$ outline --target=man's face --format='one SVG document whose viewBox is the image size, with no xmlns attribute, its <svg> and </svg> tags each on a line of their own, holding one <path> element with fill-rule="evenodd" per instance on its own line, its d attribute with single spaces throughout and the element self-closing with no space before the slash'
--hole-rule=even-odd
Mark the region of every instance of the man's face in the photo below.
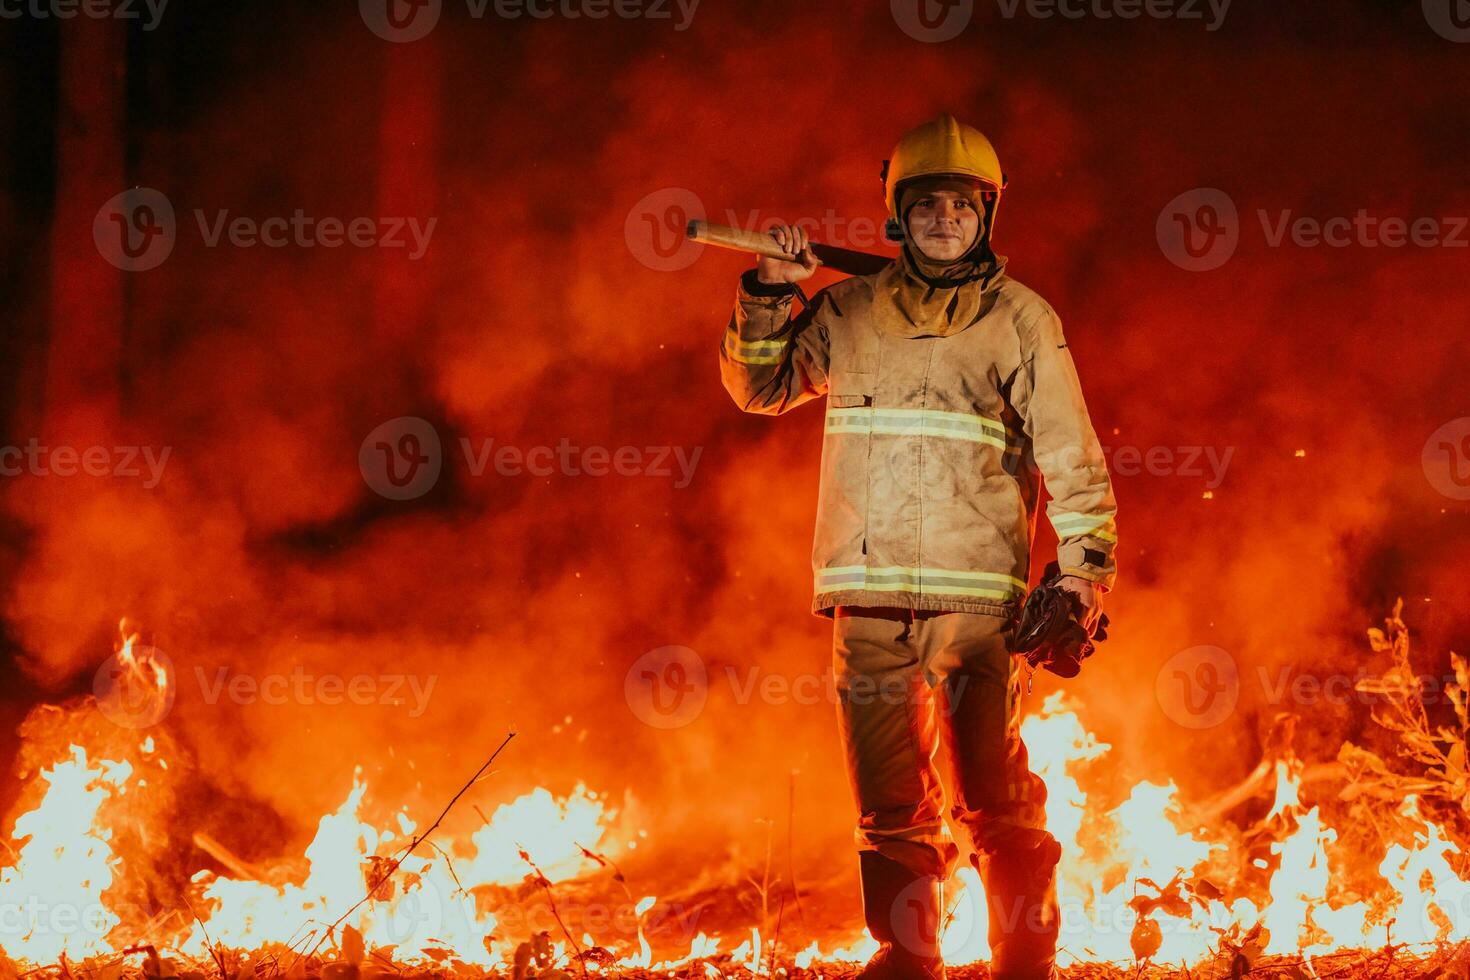
<svg viewBox="0 0 1470 980">
<path fill-rule="evenodd" d="M 953 261 L 966 253 L 978 237 L 983 219 L 967 197 L 958 191 L 947 189 L 934 189 L 923 192 L 910 209 L 907 220 L 910 239 L 926 257 L 936 261 Z"/>
</svg>

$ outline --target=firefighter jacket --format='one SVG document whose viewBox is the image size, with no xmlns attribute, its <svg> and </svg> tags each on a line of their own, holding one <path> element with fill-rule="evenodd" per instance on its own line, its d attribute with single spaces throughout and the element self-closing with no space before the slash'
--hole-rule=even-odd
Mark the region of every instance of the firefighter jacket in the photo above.
<svg viewBox="0 0 1470 980">
<path fill-rule="evenodd" d="M 813 554 L 814 612 L 830 616 L 838 605 L 1013 614 L 1026 590 L 1042 478 L 1051 497 L 1046 513 L 1058 537 L 1061 570 L 1111 589 L 1115 577 L 1116 505 L 1102 448 L 1091 423 L 1059 317 L 1041 297 L 1004 273 L 1004 260 L 986 282 L 979 319 L 944 337 L 885 330 L 871 314 L 876 276 L 851 277 L 822 290 L 794 317 L 795 286 L 762 284 L 751 269 L 742 277 L 719 355 L 723 383 L 736 404 L 747 412 L 777 415 L 825 395 L 827 403 Z"/>
</svg>

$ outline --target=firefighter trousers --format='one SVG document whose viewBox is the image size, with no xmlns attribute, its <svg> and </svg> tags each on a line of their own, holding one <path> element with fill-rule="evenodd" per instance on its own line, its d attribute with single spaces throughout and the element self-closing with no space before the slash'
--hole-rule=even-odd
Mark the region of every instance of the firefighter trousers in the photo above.
<svg viewBox="0 0 1470 980">
<path fill-rule="evenodd" d="M 955 799 L 949 817 L 969 836 L 986 890 L 994 972 L 1003 977 L 1049 977 L 1059 927 L 1054 876 L 1061 848 L 1045 830 L 1046 785 L 1031 771 L 1019 728 L 1021 670 L 1010 652 L 1014 623 L 999 615 L 841 606 L 834 616 L 834 661 L 839 729 L 859 814 L 855 838 L 859 851 L 876 851 L 918 877 L 949 878 L 960 852 L 944 823 L 944 792 L 935 758 L 940 739 L 947 745 Z M 865 905 L 881 892 L 865 882 Z M 888 914 L 886 909 L 867 909 L 870 921 Z"/>
</svg>

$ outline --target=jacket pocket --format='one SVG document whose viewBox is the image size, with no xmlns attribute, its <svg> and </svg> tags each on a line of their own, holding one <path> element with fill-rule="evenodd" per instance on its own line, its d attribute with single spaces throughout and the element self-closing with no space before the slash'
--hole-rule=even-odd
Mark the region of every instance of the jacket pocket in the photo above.
<svg viewBox="0 0 1470 980">
<path fill-rule="evenodd" d="M 863 356 L 858 356 L 856 368 L 848 366 L 834 372 L 831 377 L 829 392 L 830 405 L 835 408 L 848 408 L 874 405 L 877 386 L 876 362 L 870 365 L 863 363 Z"/>
</svg>

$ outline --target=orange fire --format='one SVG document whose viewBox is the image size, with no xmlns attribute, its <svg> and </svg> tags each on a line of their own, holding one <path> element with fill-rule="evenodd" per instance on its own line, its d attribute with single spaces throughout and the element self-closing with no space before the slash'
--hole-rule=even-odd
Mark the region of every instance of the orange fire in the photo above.
<svg viewBox="0 0 1470 980">
<path fill-rule="evenodd" d="M 1106 757 L 1110 747 L 1096 741 L 1060 693 L 1050 697 L 1022 732 L 1050 792 L 1048 819 L 1066 848 L 1059 888 L 1063 914 L 1061 962 L 1136 959 L 1195 965 L 1216 955 L 1223 944 L 1237 949 L 1255 941 L 1258 952 L 1315 955 L 1353 947 L 1411 942 L 1466 938 L 1455 913 L 1470 896 L 1470 884 L 1456 876 L 1449 860 L 1460 848 L 1409 797 L 1398 816 L 1421 828 L 1410 847 L 1392 844 L 1376 871 L 1383 885 L 1377 894 L 1336 904 L 1328 849 L 1337 836 L 1316 808 L 1301 803 L 1299 764 L 1288 758 L 1276 764 L 1275 802 L 1264 822 L 1274 833 L 1267 858 L 1249 859 L 1272 869 L 1261 905 L 1207 878 L 1208 870 L 1247 863 L 1236 839 L 1211 840 L 1205 829 L 1181 828 L 1182 810 L 1174 785 L 1139 782 L 1119 805 L 1104 811 L 1083 790 L 1078 774 Z M 481 968 L 509 964 L 517 956 L 516 937 L 497 934 L 498 917 L 475 898 L 477 890 L 521 884 L 532 867 L 549 888 L 599 870 L 584 848 L 618 851 L 637 844 L 617 841 L 618 812 L 583 786 L 564 799 L 539 789 L 495 810 L 467 840 L 436 841 L 413 850 L 389 879 L 374 881 L 370 871 L 414 839 L 418 827 L 405 811 L 388 826 L 373 826 L 360 816 L 368 787 L 359 773 L 341 806 L 324 816 L 305 855 L 307 872 L 299 881 L 242 880 L 202 871 L 193 878 L 195 923 L 161 944 L 202 962 L 215 946 L 248 950 L 279 944 L 295 951 L 342 955 L 355 943 L 399 962 L 454 960 Z M 3 935 L 4 954 L 25 963 L 41 964 L 120 951 L 112 936 L 124 917 L 109 905 L 109 889 L 143 855 L 115 854 L 106 814 L 126 813 L 126 799 L 147 783 L 128 762 L 94 758 L 74 744 L 66 757 L 39 773 L 45 798 L 14 822 L 15 862 L 0 872 L 0 908 L 9 916 Z M 983 892 L 977 875 L 965 866 L 951 885 L 944 953 L 955 965 L 987 958 Z M 655 964 L 641 921 L 657 902 L 646 896 L 636 903 L 637 941 L 592 966 L 669 969 L 718 954 L 726 938 L 698 933 L 684 956 Z M 865 959 L 877 946 L 865 932 L 849 945 L 822 949 L 815 941 L 795 955 L 795 963 Z M 731 960 L 758 975 L 768 972 L 770 943 L 756 927 L 730 949 Z M 585 930 L 577 943 L 551 934 L 540 952 L 550 964 L 572 965 L 576 953 L 600 944 Z M 327 935 L 327 927 L 350 909 L 342 930 Z M 154 752 L 152 738 L 140 738 L 139 752 Z"/>
<path fill-rule="evenodd" d="M 50 963 L 62 955 L 79 958 L 112 951 L 104 936 L 121 920 L 103 903 L 103 896 L 112 883 L 120 863 L 110 847 L 111 830 L 98 824 L 98 811 L 107 799 L 124 794 L 131 788 L 132 768 L 126 762 L 90 761 L 83 747 L 72 745 L 68 758 L 39 773 L 38 779 L 48 787 L 40 805 L 16 819 L 11 837 L 19 843 L 16 864 L 0 871 L 0 911 L 5 915 L 3 951 L 8 955 L 37 963 Z"/>
<path fill-rule="evenodd" d="M 1459 919 L 1470 892 L 1450 861 L 1461 849 L 1410 793 L 1401 800 L 1396 817 L 1413 830 L 1411 846 L 1391 842 L 1376 869 L 1380 887 L 1366 895 L 1337 887 L 1330 851 L 1338 836 L 1317 807 L 1302 803 L 1302 764 L 1288 752 L 1274 762 L 1274 801 L 1255 833 L 1255 853 L 1241 835 L 1190 823 L 1173 782 L 1139 781 L 1118 805 L 1106 809 L 1083 789 L 1090 768 L 1106 760 L 1111 748 L 1088 731 L 1060 691 L 1022 725 L 1035 769 L 1048 786 L 1048 822 L 1065 849 L 1058 888 L 1063 918 L 1059 962 L 1152 960 L 1191 966 L 1227 953 L 1323 955 L 1339 949 L 1470 938 Z M 267 868 L 254 877 L 244 865 L 235 877 L 202 870 L 191 879 L 188 922 L 165 935 L 142 934 L 142 940 L 201 962 L 224 950 L 282 947 L 298 959 L 320 951 L 352 960 L 369 952 L 392 962 L 454 961 L 488 969 L 533 957 L 540 967 L 568 967 L 587 950 L 607 948 L 589 967 L 669 970 L 721 954 L 725 938 L 698 933 L 680 957 L 655 963 L 643 922 L 658 900 L 648 895 L 633 903 L 636 943 L 605 943 L 585 929 L 577 940 L 558 916 L 563 934 L 520 944 L 525 928 L 504 929 L 483 894 L 531 882 L 548 890 L 601 870 L 607 853 L 632 851 L 639 839 L 619 828 L 620 814 L 582 784 L 562 799 L 540 788 L 494 810 L 465 840 L 427 840 L 405 809 L 381 827 L 363 818 L 368 786 L 359 770 L 341 806 L 322 817 L 304 856 L 305 875 Z M 115 825 L 158 818 L 139 802 L 173 773 L 153 737 L 137 732 L 136 759 L 94 759 L 86 746 L 74 745 L 36 777 L 43 797 L 13 822 L 13 861 L 0 871 L 0 952 L 27 965 L 82 959 L 136 948 L 139 922 L 113 895 L 113 884 L 151 860 L 147 853 L 119 853 L 113 846 Z M 172 696 L 169 666 L 153 657 L 124 622 L 109 695 L 126 694 L 104 709 L 112 720 L 146 717 Z M 949 963 L 961 964 L 988 959 L 983 886 L 974 870 L 963 865 L 950 886 L 942 952 Z M 865 932 L 825 951 L 814 941 L 793 957 L 799 968 L 820 961 L 865 960 L 877 946 Z M 726 955 L 755 975 L 769 973 L 774 940 L 755 926 Z M 1254 889 L 1234 881 L 1247 866 L 1270 876 Z M 1374 630 L 1374 649 L 1390 649 L 1388 638 Z"/>
</svg>

